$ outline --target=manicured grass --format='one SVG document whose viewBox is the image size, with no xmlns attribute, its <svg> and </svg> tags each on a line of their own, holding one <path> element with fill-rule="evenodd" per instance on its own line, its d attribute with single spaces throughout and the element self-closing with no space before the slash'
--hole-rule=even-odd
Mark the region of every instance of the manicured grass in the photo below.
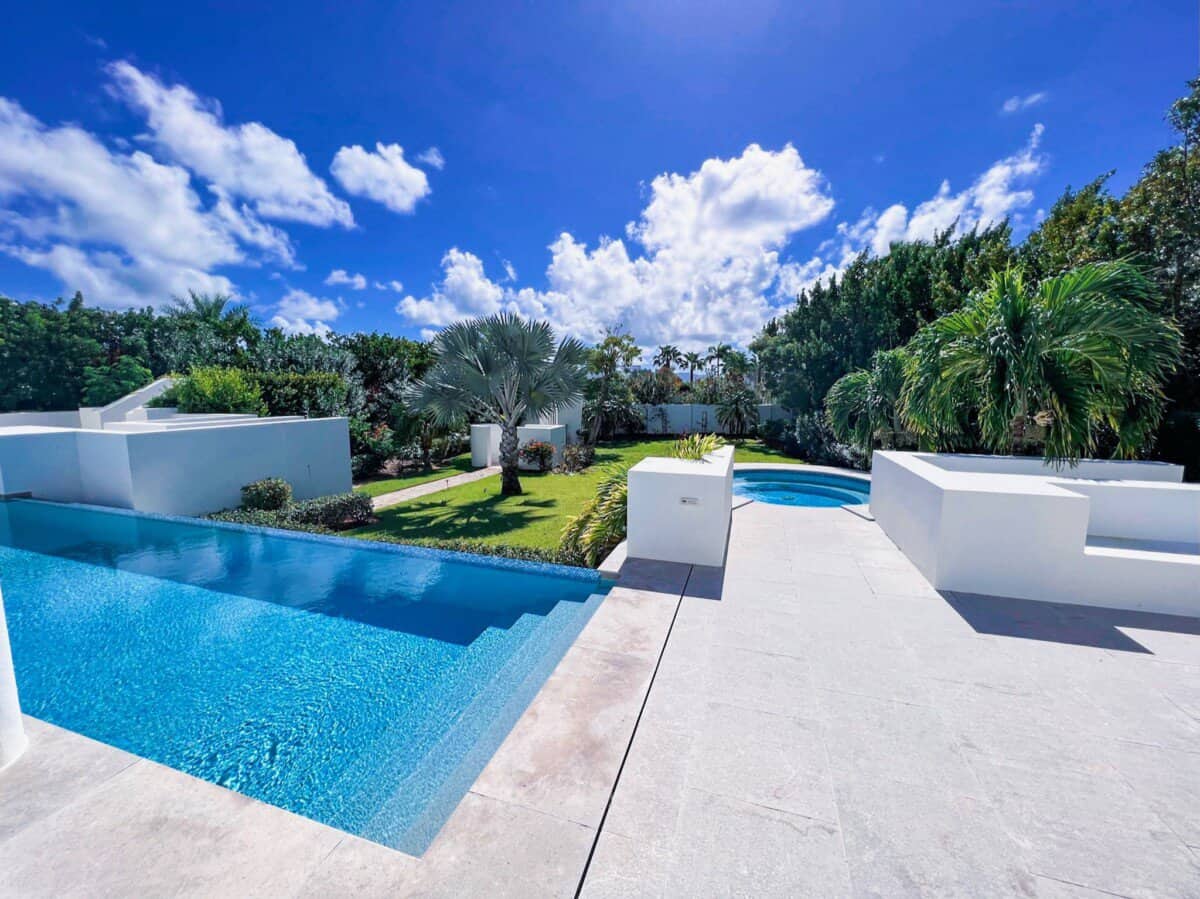
<svg viewBox="0 0 1200 899">
<path fill-rule="evenodd" d="M 429 472 L 418 469 L 409 474 L 393 478 L 386 478 L 365 482 L 355 487 L 356 492 L 364 493 L 372 497 L 442 479 L 472 470 L 469 453 L 465 453 L 446 460 Z"/>
<path fill-rule="evenodd" d="M 666 454 L 674 441 L 666 438 L 605 443 L 597 448 L 595 465 L 577 475 L 522 473 L 523 496 L 501 497 L 498 475 L 398 504 L 380 512 L 377 524 L 347 532 L 347 536 L 372 537 L 386 535 L 399 540 L 466 540 L 550 549 L 556 547 L 567 520 L 577 514 L 591 497 L 609 465 L 623 462 L 634 463 L 647 456 Z M 736 460 L 742 462 L 802 462 L 774 451 L 755 440 L 737 441 Z"/>
</svg>

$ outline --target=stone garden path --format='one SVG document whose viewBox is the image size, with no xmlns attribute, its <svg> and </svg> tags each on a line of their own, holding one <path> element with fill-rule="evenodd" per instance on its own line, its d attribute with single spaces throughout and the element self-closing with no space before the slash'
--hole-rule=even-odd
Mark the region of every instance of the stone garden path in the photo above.
<svg viewBox="0 0 1200 899">
<path fill-rule="evenodd" d="M 501 470 L 499 466 L 490 466 L 446 478 L 383 494 L 373 498 L 373 508 L 378 511 L 402 502 L 418 498 L 462 484 L 468 483 L 498 474 Z"/>
</svg>

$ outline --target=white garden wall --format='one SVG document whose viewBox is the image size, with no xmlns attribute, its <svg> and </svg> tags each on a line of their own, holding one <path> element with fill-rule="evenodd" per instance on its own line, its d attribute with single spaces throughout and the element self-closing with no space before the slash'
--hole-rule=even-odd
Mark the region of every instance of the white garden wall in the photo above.
<svg viewBox="0 0 1200 899">
<path fill-rule="evenodd" d="M 242 485 L 271 476 L 288 479 L 298 500 L 351 490 L 348 426 L 345 418 L 284 420 L 267 418 L 174 428 L 163 427 L 143 430 L 81 430 L 11 427 L 0 432 L 0 494 L 30 494 L 39 499 L 91 503 L 158 513 L 197 515 L 238 506 Z"/>
<path fill-rule="evenodd" d="M 714 566 L 723 565 L 731 520 L 734 446 L 725 446 L 701 461 L 651 457 L 642 460 L 630 470 L 628 478 L 627 546 L 629 557 Z"/>
<path fill-rule="evenodd" d="M 674 435 L 688 433 L 725 433 L 717 414 L 718 406 L 711 404 L 643 404 L 641 408 L 645 421 L 646 433 L 653 434 Z M 791 421 L 794 416 L 779 406 L 771 404 L 759 404 L 758 409 L 759 423 L 775 420 Z"/>
</svg>

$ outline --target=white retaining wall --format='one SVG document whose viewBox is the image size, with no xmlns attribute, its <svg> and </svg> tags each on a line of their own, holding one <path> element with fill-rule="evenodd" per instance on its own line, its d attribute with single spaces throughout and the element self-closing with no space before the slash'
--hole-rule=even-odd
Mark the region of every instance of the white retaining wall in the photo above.
<svg viewBox="0 0 1200 899">
<path fill-rule="evenodd" d="M 80 428 L 80 412 L 76 411 L 36 412 L 20 412 L 0 413 L 0 428 L 19 427 Z"/>
<path fill-rule="evenodd" d="M 725 446 L 701 461 L 652 457 L 644 459 L 630 470 L 628 478 L 627 548 L 629 557 L 714 566 L 723 565 L 731 520 L 734 446 Z"/>
<path fill-rule="evenodd" d="M 498 424 L 472 424 L 470 430 L 470 444 L 473 468 L 479 468 L 500 465 L 500 449 L 501 429 Z M 553 466 L 561 463 L 564 448 L 568 441 L 566 425 L 542 423 L 519 426 L 517 431 L 518 449 L 533 440 L 551 443 L 554 447 Z M 524 470 L 531 470 L 536 467 L 522 462 L 518 465 Z"/>
<path fill-rule="evenodd" d="M 348 426 L 345 418 L 296 420 L 257 419 L 253 421 L 137 431 L 113 430 L 10 429 L 0 434 L 0 493 L 28 493 L 38 498 L 69 502 L 83 502 L 166 514 L 199 515 L 239 505 L 241 486 L 265 477 L 281 477 L 290 482 L 298 500 L 351 490 Z"/>
<path fill-rule="evenodd" d="M 1200 486 L 1181 484 L 1182 468 L 1161 463 L 1092 460 L 1058 471 L 1032 458 L 943 455 L 882 451 L 874 453 L 870 507 L 876 521 L 937 589 L 972 593 L 1189 615 L 1200 615 Z"/>
</svg>

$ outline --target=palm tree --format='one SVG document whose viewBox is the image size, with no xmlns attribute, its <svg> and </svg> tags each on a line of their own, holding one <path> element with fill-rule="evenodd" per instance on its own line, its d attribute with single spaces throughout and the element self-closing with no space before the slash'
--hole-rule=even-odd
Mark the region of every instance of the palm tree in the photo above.
<svg viewBox="0 0 1200 899">
<path fill-rule="evenodd" d="M 699 352 L 689 352 L 684 355 L 683 360 L 689 371 L 689 385 L 694 385 L 694 374 L 698 369 L 702 369 L 705 363 L 704 357 Z"/>
<path fill-rule="evenodd" d="M 417 409 L 426 410 L 440 423 L 447 424 L 471 414 L 499 424 L 500 429 L 501 495 L 519 495 L 522 491 L 518 475 L 518 424 L 578 399 L 583 390 L 586 349 L 572 337 L 555 344 L 554 332 L 546 322 L 529 322 L 507 312 L 492 316 L 459 322 L 444 329 L 433 342 L 437 360 L 424 378 L 413 382 L 405 396 Z"/>
<path fill-rule="evenodd" d="M 895 446 L 903 430 L 900 415 L 900 403 L 908 355 L 904 348 L 875 352 L 870 369 L 851 372 L 833 384 L 825 398 L 826 419 L 836 439 L 857 448 L 869 459 L 877 443 L 887 450 Z"/>
<path fill-rule="evenodd" d="M 715 363 L 716 375 L 720 376 L 723 364 L 733 350 L 731 346 L 722 342 L 718 343 L 708 348 L 707 353 L 707 361 Z"/>
<path fill-rule="evenodd" d="M 718 421 L 727 432 L 734 436 L 742 436 L 752 426 L 758 423 L 758 405 L 752 392 L 745 385 L 738 384 L 722 394 L 718 402 L 716 412 Z"/>
<path fill-rule="evenodd" d="M 1153 285 L 1138 268 L 1120 261 L 1082 266 L 1034 286 L 1017 269 L 994 273 L 989 289 L 957 311 L 936 320 L 919 333 L 912 345 L 913 357 L 902 400 L 902 412 L 912 428 L 928 442 L 941 443 L 961 430 L 964 417 L 974 413 L 983 445 L 996 452 L 1011 452 L 1036 441 L 1043 443 L 1047 460 L 1072 463 L 1096 450 L 1098 429 L 1110 428 L 1117 440 L 1116 455 L 1132 457 L 1143 447 L 1161 419 L 1164 406 L 1162 384 L 1179 362 L 1180 331 L 1150 310 L 1156 302 Z"/>
<path fill-rule="evenodd" d="M 683 364 L 685 360 L 684 356 L 677 346 L 668 344 L 660 347 L 653 359 L 653 364 L 656 368 L 663 369 L 673 372 L 674 366 Z"/>
</svg>

